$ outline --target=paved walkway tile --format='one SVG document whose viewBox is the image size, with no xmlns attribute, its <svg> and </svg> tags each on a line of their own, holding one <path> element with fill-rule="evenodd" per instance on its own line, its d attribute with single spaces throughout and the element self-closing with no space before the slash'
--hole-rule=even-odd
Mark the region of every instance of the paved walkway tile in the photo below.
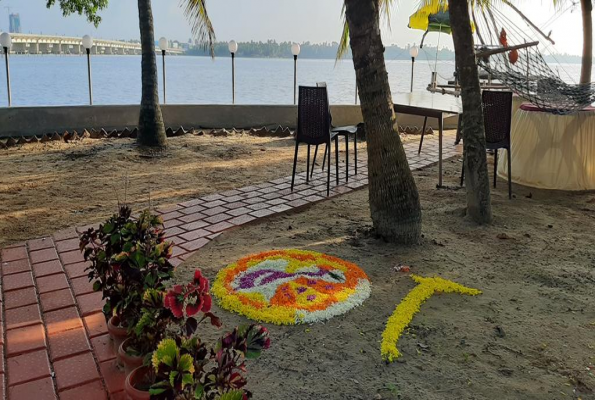
<svg viewBox="0 0 595 400">
<path fill-rule="evenodd" d="M 11 245 L 1 250 L 0 353 L 4 363 L 0 363 L 0 396 L 9 400 L 28 399 L 58 399 L 115 400 L 124 399 L 124 374 L 115 364 L 116 355 L 111 345 L 102 308 L 101 293 L 94 293 L 84 271 L 87 265 L 78 249 L 79 235 L 90 226 L 66 229 L 47 237 Z M 304 172 L 297 175 L 294 192 L 290 188 L 291 176 L 186 201 L 157 211 L 163 217 L 168 239 L 176 244 L 172 263 L 177 266 L 224 231 L 264 218 L 297 209 L 326 199 L 326 174 L 317 167 L 309 183 Z M 345 182 L 345 164 L 340 165 L 340 185 L 336 187 L 334 167 L 331 172 L 331 197 L 351 192 L 367 185 L 366 153 L 359 154 L 358 175 L 354 175 L 354 166 L 350 165 L 349 182 Z M 411 169 L 425 167 L 437 161 L 438 142 L 436 137 L 427 137 L 421 155 L 417 154 L 417 141 L 408 142 L 405 146 Z M 452 145 L 454 135 L 446 134 L 444 140 L 444 159 L 461 154 L 461 149 Z"/>
</svg>

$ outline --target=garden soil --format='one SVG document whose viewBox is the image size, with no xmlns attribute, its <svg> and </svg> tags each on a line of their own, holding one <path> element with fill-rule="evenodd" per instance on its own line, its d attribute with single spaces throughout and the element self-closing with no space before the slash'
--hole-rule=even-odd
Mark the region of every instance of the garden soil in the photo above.
<svg viewBox="0 0 595 400">
<path fill-rule="evenodd" d="M 363 305 L 325 323 L 280 327 L 269 324 L 273 345 L 260 359 L 248 362 L 249 388 L 257 399 L 499 399 L 595 399 L 595 246 L 595 193 L 548 192 L 514 185 L 515 198 L 508 201 L 505 181 L 500 180 L 493 194 L 494 224 L 476 227 L 465 215 L 465 189 L 458 189 L 460 159 L 445 161 L 445 182 L 451 189 L 436 190 L 437 167 L 414 171 L 423 206 L 423 238 L 419 246 L 405 247 L 383 242 L 372 235 L 367 189 L 328 200 L 290 214 L 270 218 L 222 234 L 179 268 L 177 279 L 185 280 L 199 267 L 212 280 L 220 269 L 244 256 L 271 249 L 298 248 L 324 252 L 358 264 L 372 281 L 372 295 Z M 115 211 L 119 200 L 136 208 L 172 204 L 204 195 L 290 175 L 294 142 L 290 139 L 257 138 L 245 135 L 218 138 L 190 136 L 169 139 L 168 152 L 155 158 L 139 151 L 130 139 L 114 139 L 28 145 L 0 151 L 0 246 L 46 235 L 70 226 L 79 226 L 101 221 Z M 424 304 L 397 345 L 403 356 L 390 365 L 380 357 L 380 342 L 385 323 L 398 304 L 415 285 L 407 273 L 396 271 L 403 264 L 421 276 L 439 276 L 484 291 L 476 297 L 437 293 Z M 228 329 L 249 320 L 214 307 Z M 200 331 L 207 340 L 214 340 L 218 333 L 206 328 Z"/>
<path fill-rule="evenodd" d="M 457 188 L 461 161 L 452 159 L 445 163 L 445 181 L 451 189 L 436 190 L 437 168 L 433 167 L 415 172 L 423 209 L 423 239 L 419 245 L 407 247 L 386 243 L 371 234 L 367 189 L 319 203 L 306 210 L 272 218 L 222 234 L 181 266 L 179 279 L 189 279 L 194 268 L 200 268 L 213 280 L 220 269 L 246 255 L 272 249 L 295 248 L 323 252 L 358 264 L 368 275 L 372 283 L 372 295 L 363 305 L 325 323 L 294 326 L 266 325 L 271 331 L 272 346 L 260 359 L 248 362 L 249 389 L 254 392 L 254 399 L 408 399 L 536 399 L 595 399 L 595 337 L 595 194 L 549 192 L 513 185 L 514 199 L 508 200 L 506 182 L 500 180 L 493 194 L 494 223 L 490 226 L 477 226 L 465 217 L 465 191 Z M 474 297 L 437 293 L 425 303 L 397 344 L 402 356 L 392 364 L 385 363 L 380 356 L 380 340 L 387 320 L 397 305 L 415 285 L 408 273 L 398 272 L 398 266 L 409 266 L 412 273 L 424 276 L 439 276 L 483 291 L 482 295 Z M 250 322 L 241 316 L 216 308 L 227 328 Z"/>
<path fill-rule="evenodd" d="M 244 134 L 231 134 L 225 137 L 187 135 L 168 139 L 168 148 L 166 152 L 154 156 L 138 150 L 134 139 L 86 139 L 81 141 L 29 144 L 0 151 L 0 246 L 47 235 L 71 226 L 82 226 L 102 221 L 118 210 L 116 205 L 126 203 L 135 209 L 171 205 L 205 195 L 263 182 L 291 175 L 295 142 L 290 138 L 257 137 Z M 306 151 L 303 145 L 300 152 L 300 167 L 305 168 Z M 365 151 L 365 143 L 361 143 L 361 151 Z"/>
</svg>

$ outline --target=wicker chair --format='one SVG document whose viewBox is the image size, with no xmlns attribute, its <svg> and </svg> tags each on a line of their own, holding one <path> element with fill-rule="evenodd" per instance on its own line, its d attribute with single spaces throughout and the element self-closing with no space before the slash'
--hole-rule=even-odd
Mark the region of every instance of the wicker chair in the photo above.
<svg viewBox="0 0 595 400">
<path fill-rule="evenodd" d="M 494 174 L 493 185 L 496 189 L 497 178 L 498 154 L 498 149 L 506 149 L 508 158 L 508 179 L 509 199 L 512 199 L 511 158 L 511 142 L 510 138 L 511 132 L 512 111 L 513 97 L 512 92 L 498 91 L 486 91 L 482 92 L 482 102 L 486 142 L 486 149 L 494 151 Z M 461 178 L 461 187 L 464 182 L 464 162 Z"/>
<path fill-rule="evenodd" d="M 324 144 L 330 149 L 331 141 L 335 140 L 336 174 L 337 186 L 339 183 L 339 166 L 338 137 L 336 133 L 331 132 L 331 121 L 328 98 L 326 87 L 311 87 L 299 86 L 298 115 L 295 152 L 291 188 L 292 192 L 294 187 L 297 164 L 299 145 L 302 143 L 308 144 L 306 182 L 309 182 L 310 174 L 310 146 Z M 329 165 L 327 179 L 327 197 L 330 193 L 330 171 L 331 155 L 329 150 L 328 155 L 328 161 Z"/>
<path fill-rule="evenodd" d="M 357 144 L 357 140 L 358 126 L 348 126 L 334 127 L 332 124 L 332 114 L 331 117 L 331 132 L 335 133 L 338 136 L 342 136 L 345 138 L 346 154 L 346 182 L 348 182 L 349 176 L 349 135 L 353 135 L 354 139 L 353 146 L 354 144 L 354 174 L 357 175 L 358 163 Z M 311 175 L 313 174 L 317 156 L 318 150 L 318 144 L 315 149 L 312 165 Z M 328 151 L 330 147 L 326 146 L 325 151 L 323 158 L 322 170 L 324 170 Z M 327 88 L 326 82 L 317 82 L 317 87 L 322 87 Z"/>
</svg>

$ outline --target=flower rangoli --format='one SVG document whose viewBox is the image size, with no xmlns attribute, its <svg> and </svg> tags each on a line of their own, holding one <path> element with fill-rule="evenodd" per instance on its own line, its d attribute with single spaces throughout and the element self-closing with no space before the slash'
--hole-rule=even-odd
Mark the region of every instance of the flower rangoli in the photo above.
<svg viewBox="0 0 595 400">
<path fill-rule="evenodd" d="M 220 271 L 211 291 L 224 309 L 236 312 L 258 321 L 279 324 L 292 324 L 309 323 L 326 320 L 362 304 L 370 294 L 370 283 L 365 273 L 356 265 L 332 256 L 309 251 L 295 250 L 281 250 L 266 252 L 246 257 Z"/>
</svg>

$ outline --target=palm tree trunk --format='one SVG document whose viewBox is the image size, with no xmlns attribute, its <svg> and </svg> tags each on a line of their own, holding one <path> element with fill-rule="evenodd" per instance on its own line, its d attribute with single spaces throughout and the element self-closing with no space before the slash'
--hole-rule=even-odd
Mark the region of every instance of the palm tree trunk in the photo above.
<svg viewBox="0 0 595 400">
<path fill-rule="evenodd" d="M 151 0 L 138 0 L 140 32 L 141 36 L 142 54 L 142 93 L 139 123 L 139 133 L 137 141 L 141 145 L 153 147 L 166 147 L 166 133 L 161 109 L 159 104 L 158 87 L 158 78 L 155 48 L 153 16 L 151 4 Z"/>
<path fill-rule="evenodd" d="M 474 221 L 480 224 L 490 223 L 492 219 L 490 190 L 487 167 L 485 135 L 481 95 L 478 70 L 475 55 L 474 43 L 469 14 L 469 5 L 468 0 L 448 0 L 456 62 L 459 71 L 463 110 L 462 134 L 464 142 L 465 181 L 467 189 L 467 212 Z"/>
<path fill-rule="evenodd" d="M 592 63 L 593 55 L 592 51 L 593 43 L 592 10 L 593 9 L 592 0 L 581 0 L 581 6 L 583 25 L 583 47 L 582 62 L 580 83 L 591 83 Z"/>
<path fill-rule="evenodd" d="M 388 241 L 407 244 L 419 242 L 421 234 L 421 208 L 417 189 L 398 132 L 395 128 L 396 122 L 384 56 L 384 48 L 380 34 L 378 0 L 345 0 L 347 22 L 348 22 L 351 46 L 368 146 L 369 199 L 371 215 L 376 233 Z"/>
</svg>

